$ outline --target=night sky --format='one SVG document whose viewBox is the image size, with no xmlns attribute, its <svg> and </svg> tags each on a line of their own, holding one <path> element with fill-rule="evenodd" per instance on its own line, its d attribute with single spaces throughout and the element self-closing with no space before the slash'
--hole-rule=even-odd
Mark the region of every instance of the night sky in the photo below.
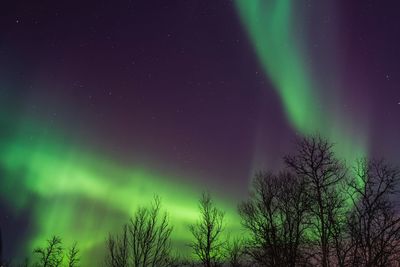
<svg viewBox="0 0 400 267">
<path fill-rule="evenodd" d="M 112 1 L 3 1 L 0 5 L 0 220 L 6 257 L 21 257 L 52 235 L 61 235 L 67 244 L 78 241 L 82 252 L 91 255 L 101 253 L 108 232 L 118 230 L 138 206 L 149 202 L 155 193 L 159 195 L 175 226 L 173 239 L 176 244 L 185 244 L 190 236 L 187 225 L 197 218 L 197 200 L 203 190 L 210 190 L 221 208 L 227 211 L 228 229 L 237 234 L 239 223 L 235 210 L 238 202 L 246 197 L 252 176 L 258 169 L 280 169 L 282 156 L 293 151 L 293 141 L 298 137 L 318 133 L 336 143 L 336 152 L 349 163 L 357 157 L 384 157 L 395 164 L 400 164 L 400 3 L 394 0 L 268 0 Z"/>
</svg>

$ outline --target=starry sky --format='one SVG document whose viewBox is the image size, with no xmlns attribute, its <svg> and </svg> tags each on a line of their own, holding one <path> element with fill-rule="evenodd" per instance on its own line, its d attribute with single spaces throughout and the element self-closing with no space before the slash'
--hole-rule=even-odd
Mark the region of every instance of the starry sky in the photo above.
<svg viewBox="0 0 400 267">
<path fill-rule="evenodd" d="M 110 1 L 16 1 L 0 3 L 0 220 L 6 257 L 21 257 L 54 233 L 63 236 L 67 245 L 77 239 L 82 250 L 89 255 L 101 253 L 105 237 L 125 222 L 138 206 L 148 203 L 154 194 L 159 194 L 175 226 L 173 239 L 176 244 L 185 244 L 190 236 L 186 226 L 197 218 L 197 199 L 203 190 L 209 190 L 227 214 L 229 231 L 239 232 L 236 204 L 246 197 L 252 176 L 257 169 L 280 169 L 282 156 L 293 151 L 293 139 L 317 132 L 336 143 L 336 152 L 350 163 L 357 157 L 384 157 L 396 164 L 400 164 L 400 33 L 399 2 L 392 0 L 377 1 L 371 0 L 270 0 Z"/>
</svg>

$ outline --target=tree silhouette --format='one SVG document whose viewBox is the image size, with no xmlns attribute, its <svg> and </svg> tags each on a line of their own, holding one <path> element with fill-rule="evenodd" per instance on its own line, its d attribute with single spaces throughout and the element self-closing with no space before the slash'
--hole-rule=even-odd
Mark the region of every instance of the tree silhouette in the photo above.
<svg viewBox="0 0 400 267">
<path fill-rule="evenodd" d="M 78 264 L 80 260 L 79 257 L 79 251 L 77 247 L 77 244 L 76 241 L 68 251 L 67 256 L 67 261 L 68 267 L 76 267 L 80 266 Z"/>
<path fill-rule="evenodd" d="M 249 235 L 231 240 L 222 238 L 225 226 L 225 213 L 218 209 L 208 193 L 203 193 L 199 200 L 200 218 L 188 227 L 193 238 L 189 245 L 197 260 L 171 256 L 171 237 L 172 229 L 166 212 L 161 212 L 161 200 L 155 195 L 153 202 L 148 206 L 138 208 L 128 223 L 124 225 L 119 233 L 109 235 L 107 242 L 105 264 L 110 267 L 144 267 L 203 266 L 207 267 L 226 266 L 238 267 L 243 266 L 310 266 L 369 267 L 398 266 L 400 262 L 400 213 L 394 202 L 398 197 L 398 188 L 400 181 L 400 169 L 392 166 L 383 160 L 358 160 L 353 172 L 349 171 L 343 162 L 336 157 L 333 151 L 333 144 L 318 136 L 313 136 L 298 140 L 296 153 L 284 157 L 285 167 L 280 173 L 260 172 L 255 175 L 249 198 L 238 205 L 238 210 L 242 225 Z M 75 242 L 67 251 L 63 249 L 61 238 L 54 235 L 45 245 L 34 250 L 34 264 L 30 264 L 27 260 L 18 266 L 51 267 L 77 267 L 80 262 L 80 254 Z M 2 232 L 0 228 L 0 266 L 12 266 L 3 259 Z"/>
<path fill-rule="evenodd" d="M 239 238 L 235 238 L 233 239 L 228 241 L 227 244 L 226 248 L 227 252 L 226 251 L 227 256 L 227 260 L 230 266 L 233 267 L 239 267 L 244 266 L 244 262 L 245 260 L 244 258 L 245 254 L 244 247 L 244 243 L 243 239 Z"/>
<path fill-rule="evenodd" d="M 209 193 L 203 193 L 199 201 L 200 218 L 198 222 L 189 226 L 189 229 L 192 234 L 194 239 L 189 245 L 193 250 L 194 253 L 204 266 L 209 267 L 213 267 L 219 265 L 223 257 L 224 242 L 221 239 L 221 234 L 224 229 L 224 212 L 217 208 L 212 201 Z"/>
<path fill-rule="evenodd" d="M 353 208 L 350 217 L 348 226 L 351 243 L 351 255 L 349 264 L 356 266 L 388 266 L 394 263 L 400 252 L 400 216 L 396 211 L 393 202 L 394 197 L 398 196 L 397 186 L 400 180 L 400 173 L 398 169 L 393 167 L 381 160 L 380 161 L 363 159 L 359 161 L 355 170 L 357 179 L 353 180 L 349 185 L 351 189 L 350 197 L 353 204 Z"/>
<path fill-rule="evenodd" d="M 320 262 L 321 266 L 326 267 L 330 265 L 330 254 L 331 250 L 334 246 L 333 241 L 334 236 L 341 236 L 342 226 L 345 222 L 345 200 L 340 190 L 347 175 L 347 170 L 344 164 L 335 155 L 333 151 L 333 144 L 319 136 L 311 136 L 299 140 L 297 144 L 297 150 L 295 154 L 286 156 L 284 160 L 289 169 L 306 182 L 308 197 L 312 204 L 309 211 L 311 218 L 311 229 L 317 238 L 319 248 Z"/>
<path fill-rule="evenodd" d="M 128 226 L 124 224 L 122 232 L 120 236 L 116 235 L 117 236 L 113 236 L 110 234 L 107 242 L 108 254 L 106 257 L 106 265 L 112 267 L 125 267 L 129 266 L 128 264 L 129 256 L 128 252 L 129 248 L 128 237 Z"/>
<path fill-rule="evenodd" d="M 168 214 L 161 214 L 161 203 L 159 198 L 155 197 L 153 202 L 150 207 L 142 207 L 137 210 L 130 223 L 124 226 L 122 233 L 119 237 L 110 235 L 108 241 L 108 254 L 106 258 L 106 262 L 107 266 L 118 267 L 130 266 L 139 267 L 145 267 L 149 266 L 156 267 L 171 266 L 171 245 L 170 236 L 173 228 L 169 225 Z"/>
<path fill-rule="evenodd" d="M 246 253 L 250 256 L 254 263 L 263 266 L 294 266 L 301 261 L 300 245 L 305 244 L 305 233 L 309 203 L 306 193 L 305 183 L 289 173 L 282 173 L 275 175 L 269 172 L 261 172 L 257 174 L 253 183 L 253 190 L 250 199 L 239 206 L 239 213 L 242 219 L 242 225 L 250 232 L 250 237 L 247 242 Z"/>
<path fill-rule="evenodd" d="M 53 236 L 52 238 L 47 241 L 47 246 L 44 248 L 40 248 L 40 247 L 35 249 L 33 252 L 39 256 L 39 261 L 36 265 L 36 266 L 45 267 L 56 267 L 61 266 L 63 259 L 63 250 L 61 238 L 57 236 Z"/>
</svg>

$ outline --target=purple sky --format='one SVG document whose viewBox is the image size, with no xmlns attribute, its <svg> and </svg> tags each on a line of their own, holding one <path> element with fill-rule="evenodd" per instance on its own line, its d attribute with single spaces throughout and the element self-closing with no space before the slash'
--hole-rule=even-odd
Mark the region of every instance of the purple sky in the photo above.
<svg viewBox="0 0 400 267">
<path fill-rule="evenodd" d="M 29 118 L 39 119 L 42 124 L 64 133 L 67 139 L 84 146 L 86 150 L 105 154 L 124 165 L 137 160 L 149 167 L 186 177 L 217 188 L 229 195 L 241 198 L 247 194 L 247 186 L 253 172 L 260 167 L 278 168 L 282 156 L 291 150 L 295 132 L 288 122 L 278 96 L 261 68 L 245 30 L 242 26 L 232 1 L 195 0 L 185 1 L 26 1 L 4 1 L 0 6 L 0 82 L 1 126 L 6 133 L 10 124 Z M 400 165 L 400 22 L 398 1 L 342 0 L 334 2 L 335 10 L 323 8 L 333 1 L 303 0 L 298 4 L 308 11 L 310 36 L 302 36 L 306 41 L 313 44 L 311 54 L 319 68 L 329 74 L 330 66 L 318 65 L 318 58 L 330 55 L 322 51 L 340 51 L 338 64 L 343 80 L 337 82 L 344 87 L 336 89 L 346 96 L 342 107 L 354 117 L 367 122 L 368 150 L 375 156 L 382 156 Z M 337 44 L 321 38 L 323 31 L 337 32 Z M 0 223 L 8 217 L 7 200 L 2 200 L 3 214 Z M 330 88 L 319 92 L 323 95 L 336 94 Z M 317 23 L 326 19 L 332 20 L 328 27 Z M 24 224 L 25 216 L 16 219 L 15 225 Z M 24 233 L 18 233 L 16 240 L 23 239 Z M 11 227 L 10 234 L 17 231 Z"/>
</svg>

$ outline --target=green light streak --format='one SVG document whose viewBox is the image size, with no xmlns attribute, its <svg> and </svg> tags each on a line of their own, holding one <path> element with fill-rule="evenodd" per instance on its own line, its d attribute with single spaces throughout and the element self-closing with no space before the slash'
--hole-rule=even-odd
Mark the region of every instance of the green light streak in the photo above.
<svg viewBox="0 0 400 267">
<path fill-rule="evenodd" d="M 266 72 L 272 81 L 282 100 L 285 110 L 287 116 L 292 125 L 303 133 L 309 133 L 309 128 L 313 128 L 313 121 L 320 121 L 320 113 L 315 112 L 313 103 L 316 102 L 317 96 L 313 94 L 311 81 L 308 79 L 307 66 L 304 65 L 304 60 L 301 53 L 297 49 L 296 40 L 293 39 L 290 31 L 291 27 L 291 0 L 267 1 L 246 1 L 245 0 L 236 2 L 242 18 L 252 40 L 261 63 Z"/>
<path fill-rule="evenodd" d="M 315 71 L 306 59 L 306 52 L 302 50 L 299 38 L 295 37 L 294 26 L 298 23 L 302 23 L 295 17 L 300 12 L 294 13 L 294 0 L 271 0 L 267 1 L 261 0 L 236 0 L 236 6 L 244 26 L 254 47 L 256 53 L 266 75 L 271 81 L 282 102 L 287 119 L 294 129 L 304 135 L 319 133 L 337 144 L 336 149 L 340 157 L 344 158 L 349 162 L 353 162 L 356 157 L 367 155 L 366 138 L 358 134 L 358 131 L 350 130 L 353 125 L 344 125 L 343 115 L 327 111 L 323 104 L 324 98 L 319 94 L 321 90 L 314 82 L 312 75 Z M 339 107 L 338 103 L 334 104 Z"/>
<path fill-rule="evenodd" d="M 197 203 L 201 190 L 196 189 L 196 185 L 184 183 L 182 177 L 174 177 L 138 164 L 131 166 L 121 166 L 110 160 L 104 155 L 96 155 L 70 143 L 66 143 L 58 134 L 48 133 L 34 134 L 32 140 L 29 133 L 41 131 L 40 125 L 25 123 L 11 138 L 2 141 L 1 148 L 0 165 L 6 175 L 0 180 L 0 192 L 13 206 L 18 213 L 30 207 L 34 218 L 34 228 L 25 252 L 42 243 L 50 236 L 56 234 L 61 235 L 67 244 L 78 241 L 83 254 L 99 252 L 95 249 L 103 246 L 108 232 L 118 230 L 139 205 L 147 205 L 155 194 L 160 195 L 164 208 L 169 212 L 174 229 L 172 239 L 179 244 L 188 243 L 191 236 L 186 226 L 198 218 Z M 312 67 L 308 64 L 299 42 L 293 33 L 293 0 L 236 0 L 237 8 L 266 75 L 270 78 L 281 101 L 288 120 L 295 130 L 305 135 L 317 132 L 338 143 L 337 148 L 339 155 L 351 161 L 356 157 L 367 155 L 366 140 L 345 127 L 339 114 L 323 112 L 321 108 L 322 97 L 312 78 Z M 227 212 L 227 222 L 230 229 L 239 229 L 240 220 L 232 203 L 217 200 L 218 206 Z M 1 124 L 6 120 L 5 116 L 0 116 Z"/>
<path fill-rule="evenodd" d="M 95 155 L 85 152 L 80 147 L 76 147 L 51 134 L 42 134 L 40 138 L 32 140 L 29 136 L 31 126 L 25 126 L 13 139 L 3 143 L 0 164 L 6 175 L 0 182 L 1 192 L 14 207 L 17 212 L 21 212 L 28 207 L 32 208 L 35 228 L 23 253 L 27 253 L 35 247 L 44 243 L 46 239 L 55 234 L 61 236 L 67 245 L 77 240 L 85 258 L 91 253 L 102 255 L 98 260 L 102 260 L 103 255 L 98 247 L 104 247 L 105 239 L 109 232 L 119 231 L 123 223 L 126 223 L 137 207 L 149 204 L 155 193 L 161 197 L 163 206 L 170 216 L 171 224 L 175 227 L 171 239 L 179 246 L 189 243 L 191 236 L 187 226 L 198 218 L 198 199 L 202 190 L 196 188 L 193 184 L 189 185 L 181 179 L 147 169 L 138 165 L 129 167 L 121 166 L 110 161 L 103 155 Z M 217 200 L 217 205 L 227 212 L 228 230 L 239 228 L 239 221 L 234 203 L 230 204 Z M 99 263 L 90 259 L 84 258 L 85 266 Z"/>
</svg>

